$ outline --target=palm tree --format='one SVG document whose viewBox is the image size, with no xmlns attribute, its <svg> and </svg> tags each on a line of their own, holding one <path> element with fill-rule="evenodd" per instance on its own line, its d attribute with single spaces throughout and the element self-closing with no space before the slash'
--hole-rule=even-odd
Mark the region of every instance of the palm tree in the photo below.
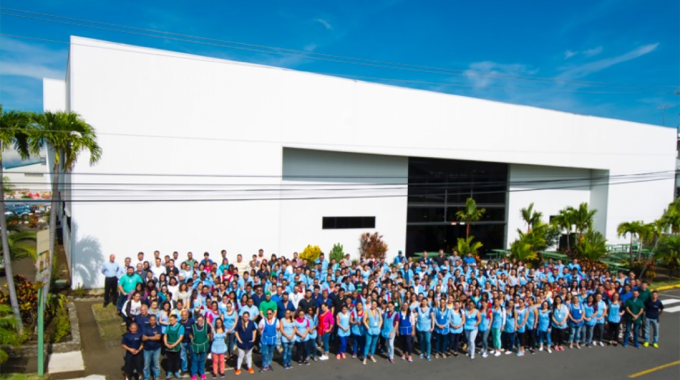
<svg viewBox="0 0 680 380">
<path fill-rule="evenodd" d="M 456 212 L 456 216 L 459 221 L 464 221 L 466 224 L 466 238 L 469 237 L 470 231 L 470 227 L 473 222 L 479 221 L 484 214 L 486 209 L 478 209 L 476 203 L 473 198 L 467 198 L 466 202 L 465 209 Z"/>
<path fill-rule="evenodd" d="M 37 152 L 46 146 L 49 155 L 53 155 L 52 182 L 52 194 L 50 216 L 50 245 L 49 262 L 54 264 L 54 250 L 59 199 L 59 178 L 61 174 L 72 171 L 80 154 L 87 151 L 90 157 L 90 166 L 96 163 L 101 159 L 102 150 L 97 141 L 97 137 L 94 128 L 83 119 L 79 114 L 72 112 L 46 112 L 42 114 L 33 115 L 34 126 L 31 130 L 31 135 L 29 140 L 31 152 Z M 49 283 L 46 284 L 47 290 L 45 294 L 49 294 Z"/>
<path fill-rule="evenodd" d="M 641 221 L 634 221 L 632 222 L 624 222 L 620 224 L 617 228 L 617 232 L 619 237 L 625 237 L 625 235 L 630 235 L 630 245 L 629 249 L 630 265 L 632 266 L 634 258 L 633 255 L 633 237 L 637 236 L 639 241 L 641 236 L 645 234 L 646 230 L 644 223 Z"/>
<path fill-rule="evenodd" d="M 594 210 L 588 210 L 588 203 L 584 202 L 585 203 L 581 203 L 577 209 L 573 209 L 573 222 L 577 232 L 579 236 L 579 242 L 582 238 L 584 232 L 592 228 L 593 224 L 594 216 L 598 210 L 592 209 Z"/>
<path fill-rule="evenodd" d="M 531 231 L 541 220 L 542 214 L 541 212 L 533 210 L 534 204 L 535 203 L 531 203 L 527 208 L 523 208 L 519 211 L 522 218 L 527 225 L 527 232 Z"/>
<path fill-rule="evenodd" d="M 18 329 L 18 323 L 12 316 L 12 308 L 5 305 L 0 304 L 0 365 L 9 359 L 9 356 L 5 350 L 5 346 L 12 346 L 20 343 L 20 334 L 17 333 Z"/>
<path fill-rule="evenodd" d="M 654 257 L 664 263 L 669 269 L 672 273 L 675 269 L 680 268 L 680 236 L 674 235 L 663 237 L 660 242 L 657 250 Z"/>
<path fill-rule="evenodd" d="M 603 256 L 607 254 L 606 239 L 600 232 L 591 229 L 584 233 L 582 240 L 577 243 L 577 251 L 580 252 L 582 258 L 588 259 L 594 261 L 599 261 Z"/>
<path fill-rule="evenodd" d="M 465 238 L 458 238 L 457 243 L 457 251 L 463 256 L 469 253 L 473 253 L 473 256 L 477 256 L 479 250 L 483 245 L 480 241 L 474 242 L 474 236 L 470 236 Z"/>
<path fill-rule="evenodd" d="M 23 327 L 14 281 L 8 238 L 7 222 L 5 216 L 5 187 L 3 173 L 2 153 L 11 147 L 15 148 L 22 158 L 27 158 L 29 154 L 26 131 L 29 124 L 29 117 L 27 113 L 16 111 L 3 112 L 1 104 L 0 106 L 0 177 L 4 183 L 0 187 L 0 234 L 3 251 L 3 258 L 7 280 L 7 285 L 9 292 L 11 308 L 15 318 L 19 332 L 23 334 Z"/>
<path fill-rule="evenodd" d="M 664 213 L 661 218 L 663 220 L 664 230 L 670 228 L 672 233 L 676 233 L 680 232 L 680 198 L 678 198 L 672 202 Z"/>
<path fill-rule="evenodd" d="M 560 210 L 558 215 L 552 218 L 551 223 L 561 230 L 563 230 L 567 236 L 567 247 L 569 251 L 571 250 L 570 243 L 570 235 L 574 224 L 573 219 L 573 208 L 567 206 L 567 208 Z"/>
</svg>

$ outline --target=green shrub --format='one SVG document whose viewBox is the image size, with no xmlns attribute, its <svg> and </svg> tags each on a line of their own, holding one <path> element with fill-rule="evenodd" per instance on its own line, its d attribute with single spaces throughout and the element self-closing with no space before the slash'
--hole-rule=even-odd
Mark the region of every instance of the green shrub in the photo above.
<svg viewBox="0 0 680 380">
<path fill-rule="evenodd" d="M 58 343 L 60 342 L 71 333 L 71 329 L 69 316 L 67 308 L 61 308 L 57 313 L 55 317 L 52 321 L 54 328 L 50 336 L 45 338 L 51 343 Z"/>
<path fill-rule="evenodd" d="M 344 246 L 338 243 L 334 245 L 333 246 L 329 255 L 329 259 L 331 262 L 335 259 L 338 263 L 343 260 L 345 255 L 343 247 Z"/>
<path fill-rule="evenodd" d="M 74 291 L 75 296 L 78 298 L 83 298 L 86 294 L 87 292 L 83 284 L 80 284 Z"/>
</svg>

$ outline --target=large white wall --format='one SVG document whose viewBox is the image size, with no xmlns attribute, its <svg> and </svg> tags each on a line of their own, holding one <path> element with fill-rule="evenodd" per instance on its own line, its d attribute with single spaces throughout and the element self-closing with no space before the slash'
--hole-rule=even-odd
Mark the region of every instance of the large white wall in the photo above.
<svg viewBox="0 0 680 380">
<path fill-rule="evenodd" d="M 408 158 L 400 157 L 293 149 L 284 149 L 283 160 L 283 182 L 288 188 L 305 190 L 295 191 L 288 197 L 336 197 L 331 200 L 290 200 L 281 202 L 280 223 L 280 245 L 284 252 L 301 251 L 307 244 L 319 245 L 324 252 L 328 252 L 336 242 L 342 244 L 345 252 L 355 258 L 359 257 L 359 235 L 364 232 L 379 232 L 388 244 L 387 258 L 395 257 L 399 250 L 404 250 L 406 237 Z M 371 216 L 377 217 L 375 229 L 322 229 L 322 217 Z"/>
<path fill-rule="evenodd" d="M 118 183 L 160 182 L 193 185 L 194 190 L 206 189 L 205 184 L 274 183 L 275 178 L 95 176 L 90 174 L 112 173 L 281 175 L 283 147 L 408 157 L 414 156 L 604 170 L 617 174 L 675 170 L 675 132 L 671 129 L 410 89 L 406 89 L 327 76 L 73 37 L 69 57 L 66 105 L 96 127 L 104 151 L 102 162 L 90 168 L 84 156 L 73 175 L 75 201 L 101 198 L 116 199 L 104 190 Z M 281 221 L 288 218 L 288 206 L 273 201 L 153 203 L 73 203 L 75 255 L 80 261 L 80 277 L 87 287 L 101 284 L 96 268 L 106 254 L 115 253 L 121 257 L 143 250 L 214 252 L 226 247 L 232 257 L 238 252 L 251 255 L 258 248 L 281 253 L 300 245 L 280 237 Z M 612 186 L 608 191 L 607 238 L 616 239 L 611 222 L 631 218 L 645 219 L 660 212 L 673 197 L 674 180 Z M 379 232 L 403 241 L 387 241 L 393 248 L 405 244 L 395 222 Z M 184 193 L 145 192 L 125 194 L 173 200 Z M 77 191 L 78 183 L 101 183 L 100 190 Z M 46 105 L 59 102 L 57 90 L 46 95 Z M 222 199 L 234 199 L 250 192 L 219 194 Z M 309 243 L 324 239 L 310 231 Z M 193 198 L 212 195 L 194 192 Z M 276 192 L 268 192 L 268 197 L 280 197 Z"/>
</svg>

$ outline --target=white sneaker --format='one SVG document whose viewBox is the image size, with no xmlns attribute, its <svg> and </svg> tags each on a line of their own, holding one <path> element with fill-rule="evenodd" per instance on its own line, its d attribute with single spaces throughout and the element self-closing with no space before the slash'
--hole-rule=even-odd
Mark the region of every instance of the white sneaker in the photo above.
<svg viewBox="0 0 680 380">
<path fill-rule="evenodd" d="M 605 346 L 604 342 L 600 341 L 600 346 L 604 347 Z"/>
<path fill-rule="evenodd" d="M 487 351 L 483 352 L 482 356 L 483 358 L 487 358 L 488 356 L 487 352 L 485 352 Z"/>
<path fill-rule="evenodd" d="M 323 355 L 319 357 L 319 360 L 324 361 L 329 359 L 328 356 L 324 355 Z"/>
<path fill-rule="evenodd" d="M 552 353 L 550 346 L 549 348 L 548 346 L 547 351 L 548 353 Z"/>
<path fill-rule="evenodd" d="M 495 357 L 501 356 L 501 352 L 497 350 L 494 354 Z"/>
<path fill-rule="evenodd" d="M 539 351 L 543 351 L 543 346 L 540 346 L 539 349 Z"/>
</svg>

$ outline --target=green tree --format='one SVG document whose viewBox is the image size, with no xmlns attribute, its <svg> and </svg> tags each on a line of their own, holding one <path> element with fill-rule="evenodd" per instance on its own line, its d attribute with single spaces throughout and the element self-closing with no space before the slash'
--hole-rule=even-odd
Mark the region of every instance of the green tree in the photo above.
<svg viewBox="0 0 680 380">
<path fill-rule="evenodd" d="M 30 131 L 29 143 L 31 152 L 38 153 L 43 147 L 47 147 L 48 154 L 52 155 L 52 161 L 54 165 L 52 169 L 52 194 L 50 216 L 50 263 L 54 263 L 54 250 L 56 231 L 56 220 L 58 212 L 59 198 L 59 180 L 61 174 L 72 171 L 80 155 L 85 152 L 89 153 L 89 165 L 95 165 L 101 158 L 102 150 L 97 141 L 97 137 L 94 128 L 75 112 L 44 112 L 46 113 L 32 115 L 34 124 Z M 45 294 L 49 293 L 49 284 L 45 284 L 47 288 Z"/>
<path fill-rule="evenodd" d="M 519 211 L 522 218 L 527 225 L 527 232 L 531 231 L 537 225 L 541 222 L 542 213 L 534 210 L 534 203 L 531 203 L 527 208 L 523 208 Z"/>
<path fill-rule="evenodd" d="M 628 234 L 630 237 L 629 255 L 630 261 L 631 266 L 634 260 L 633 249 L 633 239 L 636 235 L 641 245 L 641 236 L 644 236 L 647 232 L 645 225 L 642 221 L 633 221 L 631 222 L 624 222 L 618 225 L 617 230 L 618 236 L 625 238 Z"/>
<path fill-rule="evenodd" d="M 3 251 L 3 260 L 4 262 L 11 307 L 19 332 L 23 333 L 23 325 L 21 320 L 20 311 L 14 280 L 8 238 L 7 222 L 5 216 L 5 187 L 3 171 L 2 153 L 10 148 L 14 148 L 23 159 L 29 157 L 29 151 L 27 131 L 30 120 L 28 113 L 17 111 L 4 112 L 0 104 L 0 178 L 4 182 L 0 188 L 0 235 Z"/>
<path fill-rule="evenodd" d="M 466 223 L 466 238 L 470 236 L 470 229 L 473 222 L 479 221 L 484 214 L 486 210 L 482 208 L 483 209 L 478 209 L 476 203 L 473 198 L 467 198 L 466 203 L 464 210 L 460 210 L 456 212 L 456 216 L 458 220 Z"/>
<path fill-rule="evenodd" d="M 577 232 L 579 237 L 579 242 L 582 238 L 584 233 L 593 227 L 594 216 L 598 210 L 592 209 L 591 211 L 588 207 L 588 203 L 584 202 L 585 203 L 581 203 L 577 209 L 572 209 L 573 217 L 572 221 Z"/>
<path fill-rule="evenodd" d="M 671 204 L 670 202 L 668 209 L 666 209 L 661 219 L 663 220 L 664 230 L 670 228 L 672 233 L 676 233 L 680 232 L 680 198 L 676 198 Z"/>
<path fill-rule="evenodd" d="M 680 268 L 680 236 L 674 235 L 661 237 L 658 248 L 655 253 L 655 259 L 659 260 L 668 267 L 671 273 L 679 268 Z"/>
<path fill-rule="evenodd" d="M 30 258 L 35 261 L 37 257 L 35 242 L 37 241 L 36 233 L 31 231 L 22 232 L 18 231 L 12 231 L 14 226 L 9 227 L 8 241 L 10 256 L 12 261 L 20 260 L 26 258 Z M 4 248 L 2 251 L 4 256 Z"/>
<path fill-rule="evenodd" d="M 465 238 L 457 238 L 457 250 L 460 254 L 464 256 L 470 253 L 474 254 L 472 255 L 477 257 L 479 250 L 483 245 L 480 241 L 474 242 L 474 236 L 470 236 Z"/>
<path fill-rule="evenodd" d="M 335 244 L 334 244 L 329 254 L 329 259 L 332 263 L 332 260 L 336 260 L 337 263 L 339 263 L 343 260 L 345 255 L 343 247 L 344 246 L 339 243 Z"/>
</svg>

